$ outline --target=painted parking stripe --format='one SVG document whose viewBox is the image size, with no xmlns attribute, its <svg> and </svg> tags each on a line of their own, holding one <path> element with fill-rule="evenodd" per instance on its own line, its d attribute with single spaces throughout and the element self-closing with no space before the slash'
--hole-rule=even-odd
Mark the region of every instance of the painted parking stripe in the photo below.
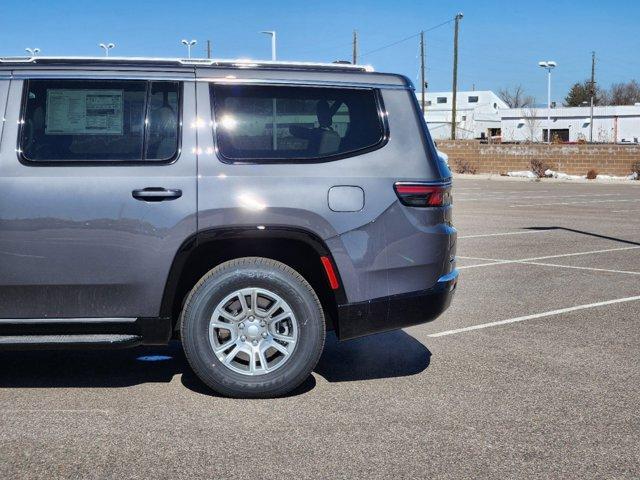
<svg viewBox="0 0 640 480">
<path fill-rule="evenodd" d="M 475 201 L 488 199 L 495 200 L 510 200 L 533 199 L 539 199 L 566 198 L 571 199 L 583 197 L 587 197 L 591 198 L 598 197 L 603 197 L 620 196 L 625 195 L 620 193 L 610 194 L 592 194 L 585 195 L 581 194 L 571 195 L 545 195 L 525 196 L 521 195 L 528 192 L 521 192 L 520 191 L 518 195 L 507 196 L 494 194 L 490 194 L 479 196 L 476 194 L 465 194 L 468 195 L 472 195 L 472 199 L 467 197 L 459 199 L 461 201 Z M 458 195 L 464 195 L 463 193 Z"/>
<path fill-rule="evenodd" d="M 475 265 L 461 266 L 457 269 L 465 269 L 496 265 L 500 265 L 531 262 L 542 260 L 568 257 L 610 252 L 631 250 L 640 248 L 640 246 L 632 246 L 628 247 L 622 247 L 610 249 L 595 250 L 591 251 L 545 256 L 520 259 L 511 260 L 501 259 L 495 259 L 478 257 L 458 256 L 459 259 L 480 260 L 492 263 L 484 263 Z"/>
<path fill-rule="evenodd" d="M 576 306 L 549 311 L 545 312 L 492 322 L 456 329 L 444 331 L 427 335 L 429 337 L 442 337 L 482 329 L 499 326 L 535 319 L 559 315 L 576 311 L 610 305 L 640 300 L 640 296 L 628 297 Z"/>
<path fill-rule="evenodd" d="M 609 199 L 607 200 L 594 200 L 586 201 L 564 202 L 541 203 L 535 204 L 517 204 L 509 205 L 510 208 L 522 207 L 543 206 L 566 205 L 586 204 L 605 203 L 633 202 L 638 202 L 640 199 Z"/>
<path fill-rule="evenodd" d="M 487 234 L 468 235 L 464 236 L 458 236 L 457 239 L 479 238 L 499 236 L 519 235 L 526 234 L 533 234 L 548 233 L 553 230 L 549 229 L 547 230 L 538 230 L 526 231 L 506 232 Z"/>
<path fill-rule="evenodd" d="M 602 272 L 623 274 L 640 275 L 640 272 L 634 271 L 619 270 L 611 269 L 607 269 L 592 267 L 587 267 L 567 265 L 556 264 L 537 262 L 519 262 L 524 264 L 531 265 L 546 266 L 560 268 L 565 268 L 582 270 Z"/>
</svg>

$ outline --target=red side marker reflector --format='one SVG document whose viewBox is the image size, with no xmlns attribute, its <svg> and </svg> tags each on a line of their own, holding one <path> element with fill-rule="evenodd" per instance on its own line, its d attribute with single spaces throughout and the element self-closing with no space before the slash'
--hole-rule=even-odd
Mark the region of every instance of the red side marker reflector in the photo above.
<svg viewBox="0 0 640 480">
<path fill-rule="evenodd" d="M 336 290 L 339 288 L 339 283 L 332 263 L 328 256 L 325 256 L 320 257 L 326 273 L 331 289 Z"/>
</svg>

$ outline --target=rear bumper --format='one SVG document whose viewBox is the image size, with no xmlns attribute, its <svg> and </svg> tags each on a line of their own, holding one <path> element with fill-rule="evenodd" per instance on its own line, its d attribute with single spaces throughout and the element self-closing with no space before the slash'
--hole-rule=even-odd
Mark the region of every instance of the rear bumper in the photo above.
<svg viewBox="0 0 640 480">
<path fill-rule="evenodd" d="M 338 316 L 337 335 L 340 340 L 346 340 L 372 334 L 406 327 L 428 322 L 434 320 L 448 308 L 450 304 L 457 285 L 458 277 L 458 270 L 454 270 L 449 273 L 440 277 L 437 283 L 430 289 L 384 297 L 362 302 L 346 304 L 338 306 Z"/>
</svg>

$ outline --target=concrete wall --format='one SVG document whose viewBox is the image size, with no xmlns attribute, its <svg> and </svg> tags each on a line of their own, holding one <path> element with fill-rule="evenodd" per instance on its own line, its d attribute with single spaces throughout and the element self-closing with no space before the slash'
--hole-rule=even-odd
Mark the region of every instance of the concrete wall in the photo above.
<svg viewBox="0 0 640 480">
<path fill-rule="evenodd" d="M 574 145 L 520 144 L 481 144 L 476 141 L 459 140 L 455 141 L 438 140 L 438 148 L 449 155 L 449 164 L 454 172 L 459 162 L 464 162 L 477 169 L 477 173 L 489 173 L 500 174 L 509 171 L 529 170 L 531 160 L 540 160 L 547 164 L 554 170 L 570 174 L 585 175 L 589 169 L 594 169 L 600 174 L 605 174 L 621 176 L 631 174 L 633 163 L 640 162 L 640 145 L 596 145 L 578 144 Z"/>
</svg>

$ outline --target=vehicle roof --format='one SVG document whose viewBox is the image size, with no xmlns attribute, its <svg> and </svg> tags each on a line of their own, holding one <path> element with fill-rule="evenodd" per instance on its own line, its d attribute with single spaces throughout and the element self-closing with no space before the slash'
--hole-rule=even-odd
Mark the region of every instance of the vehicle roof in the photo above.
<svg viewBox="0 0 640 480">
<path fill-rule="evenodd" d="M 355 65 L 348 63 L 326 63 L 287 61 L 269 61 L 246 59 L 166 58 L 144 57 L 109 57 L 49 56 L 30 57 L 0 57 L 0 71 L 51 70 L 69 69 L 74 70 L 90 69 L 94 71 L 97 69 L 102 70 L 140 69 L 152 72 L 195 72 L 198 78 L 225 76 L 231 71 L 235 73 L 246 72 L 243 76 L 256 74 L 265 78 L 276 72 L 289 78 L 297 73 L 314 78 L 334 74 L 342 74 L 345 81 L 353 81 L 359 83 L 373 82 L 406 87 L 411 86 L 411 82 L 401 75 L 374 72 L 373 67 L 366 65 Z"/>
</svg>

